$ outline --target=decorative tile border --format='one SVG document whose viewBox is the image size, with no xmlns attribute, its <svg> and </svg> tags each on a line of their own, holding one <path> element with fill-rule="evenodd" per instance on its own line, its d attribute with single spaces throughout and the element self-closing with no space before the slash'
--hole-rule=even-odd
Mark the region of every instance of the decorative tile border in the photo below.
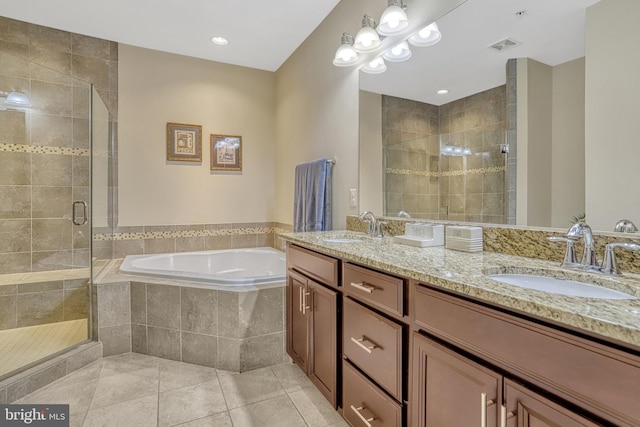
<svg viewBox="0 0 640 427">
<path fill-rule="evenodd" d="M 86 149 L 62 147 L 32 145 L 16 144 L 0 143 L 0 152 L 16 152 L 20 153 L 43 154 L 65 155 L 78 156 L 90 156 L 90 150 Z M 105 156 L 109 154 L 106 152 Z"/>
<path fill-rule="evenodd" d="M 290 231 L 278 226 L 268 226 L 266 227 L 251 227 L 229 228 L 207 229 L 199 229 L 171 231 L 124 232 L 120 233 L 116 232 L 112 234 L 108 233 L 98 233 L 93 235 L 93 241 L 107 241 L 112 240 L 116 241 L 127 240 L 169 239 L 174 238 L 197 237 L 225 236 L 280 233 Z"/>
<path fill-rule="evenodd" d="M 466 175 L 493 173 L 502 172 L 506 171 L 506 166 L 493 166 L 491 167 L 476 168 L 463 170 L 454 170 L 439 172 L 428 171 L 420 170 L 406 169 L 386 168 L 386 174 L 414 175 L 432 177 L 442 177 Z"/>
</svg>

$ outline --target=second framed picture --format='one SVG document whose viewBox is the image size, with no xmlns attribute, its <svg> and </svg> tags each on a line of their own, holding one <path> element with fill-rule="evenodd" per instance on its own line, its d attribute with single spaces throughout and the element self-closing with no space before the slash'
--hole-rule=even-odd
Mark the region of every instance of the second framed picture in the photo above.
<svg viewBox="0 0 640 427">
<path fill-rule="evenodd" d="M 242 136 L 220 135 L 211 134 L 210 138 L 211 150 L 211 170 L 222 171 L 242 171 Z"/>
</svg>

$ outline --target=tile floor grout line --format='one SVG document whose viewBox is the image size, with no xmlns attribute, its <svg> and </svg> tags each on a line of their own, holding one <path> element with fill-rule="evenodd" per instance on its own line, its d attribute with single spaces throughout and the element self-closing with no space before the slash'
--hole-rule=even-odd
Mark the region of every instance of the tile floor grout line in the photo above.
<svg viewBox="0 0 640 427">
<path fill-rule="evenodd" d="M 157 367 L 158 371 L 158 382 L 157 386 L 156 405 L 156 427 L 160 426 L 160 397 L 161 375 L 161 371 L 160 369 L 161 363 L 158 363 Z M 145 305 L 146 303 L 146 291 L 145 293 Z"/>
<path fill-rule="evenodd" d="M 100 383 L 101 376 L 105 366 L 104 362 L 101 359 L 102 365 L 102 366 L 99 371 L 98 374 L 96 386 L 89 401 L 87 408 L 82 419 L 81 427 L 82 426 L 83 426 L 86 420 L 88 414 L 90 410 L 97 391 L 98 387 Z"/>
</svg>

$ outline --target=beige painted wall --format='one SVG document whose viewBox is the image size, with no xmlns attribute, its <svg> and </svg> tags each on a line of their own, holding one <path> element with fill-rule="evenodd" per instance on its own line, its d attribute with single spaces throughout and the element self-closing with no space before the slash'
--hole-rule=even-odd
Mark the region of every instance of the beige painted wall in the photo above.
<svg viewBox="0 0 640 427">
<path fill-rule="evenodd" d="M 552 120 L 552 156 L 551 227 L 569 227 L 571 218 L 585 211 L 585 100 L 585 58 L 580 58 L 575 60 L 553 67 Z"/>
<path fill-rule="evenodd" d="M 543 226 L 549 226 L 551 222 L 551 188 L 552 116 L 551 112 L 552 98 L 552 67 L 530 59 L 518 59 L 517 66 L 518 70 L 517 89 L 517 119 L 518 123 L 517 136 L 518 145 L 517 152 L 517 216 L 516 221 L 518 225 Z"/>
<path fill-rule="evenodd" d="M 337 162 L 333 169 L 333 229 L 342 229 L 346 227 L 346 215 L 358 213 L 358 207 L 351 207 L 349 189 L 358 188 L 358 164 L 359 84 L 357 67 L 341 68 L 333 66 L 332 61 L 343 32 L 354 32 L 361 27 L 362 13 L 378 14 L 385 8 L 385 0 L 342 0 L 321 24 L 289 58 L 277 72 L 277 133 L 276 210 L 275 221 L 292 224 L 293 207 L 294 170 L 296 164 L 324 157 L 335 157 Z"/>
<path fill-rule="evenodd" d="M 640 175 L 637 171 L 640 157 L 640 121 L 638 117 L 640 94 L 640 50 L 638 44 L 640 33 L 637 18 L 640 14 L 640 3 L 636 0 L 604 0 L 588 9 L 587 14 L 586 47 L 586 133 L 585 138 L 586 154 L 586 211 L 588 223 L 596 230 L 612 230 L 617 219 L 628 218 L 640 226 Z"/>
<path fill-rule="evenodd" d="M 569 227 L 571 218 L 583 212 L 585 188 L 584 179 L 584 138 L 585 120 L 584 81 L 585 59 L 581 58 L 554 67 L 529 59 L 518 59 L 517 65 L 518 69 L 518 116 L 517 225 Z"/>
<path fill-rule="evenodd" d="M 360 104 L 359 165 L 359 185 L 360 195 L 359 204 L 363 210 L 369 210 L 375 213 L 384 214 L 383 195 L 384 184 L 383 178 L 382 117 L 382 95 L 360 90 Z"/>
<path fill-rule="evenodd" d="M 259 222 L 273 220 L 275 208 L 276 142 L 275 138 L 276 104 L 276 77 L 274 73 L 235 66 L 134 47 L 121 44 L 119 50 L 119 121 L 118 134 L 119 225 L 197 224 L 202 223 Z M 166 122 L 194 124 L 202 125 L 202 163 L 166 162 Z M 242 172 L 215 173 L 210 171 L 210 137 L 213 133 L 239 135 L 243 137 Z"/>
</svg>

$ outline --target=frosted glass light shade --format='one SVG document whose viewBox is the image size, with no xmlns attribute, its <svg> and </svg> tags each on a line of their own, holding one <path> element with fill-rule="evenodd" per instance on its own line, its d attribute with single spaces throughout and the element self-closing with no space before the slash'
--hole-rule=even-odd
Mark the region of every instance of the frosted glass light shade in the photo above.
<svg viewBox="0 0 640 427">
<path fill-rule="evenodd" d="M 378 33 L 374 29 L 375 23 L 372 17 L 365 15 L 362 21 L 363 25 L 356 35 L 354 45 L 354 47 L 357 52 L 366 53 L 374 51 L 381 45 L 381 42 Z"/>
<path fill-rule="evenodd" d="M 423 28 L 413 35 L 408 39 L 409 43 L 415 46 L 424 47 L 431 46 L 436 44 L 440 41 L 442 36 L 440 32 L 436 23 L 435 22 Z"/>
<path fill-rule="evenodd" d="M 333 63 L 335 66 L 344 67 L 350 66 L 356 63 L 358 59 L 357 53 L 352 45 L 353 39 L 351 35 L 345 33 L 342 37 L 342 43 L 337 50 L 334 58 Z"/>
<path fill-rule="evenodd" d="M 384 11 L 380 18 L 380 22 L 376 30 L 380 35 L 389 36 L 398 34 L 406 29 L 411 25 L 404 10 L 393 1 Z"/>
<path fill-rule="evenodd" d="M 22 92 L 11 92 L 6 96 L 5 104 L 10 106 L 25 107 L 31 106 L 30 100 L 27 95 Z"/>
<path fill-rule="evenodd" d="M 385 72 L 387 68 L 383 58 L 379 57 L 373 60 L 361 69 L 364 72 L 370 74 L 380 74 Z"/>
<path fill-rule="evenodd" d="M 384 59 L 391 62 L 400 62 L 405 61 L 411 58 L 412 53 L 407 42 L 404 41 L 386 50 L 383 55 Z"/>
</svg>

